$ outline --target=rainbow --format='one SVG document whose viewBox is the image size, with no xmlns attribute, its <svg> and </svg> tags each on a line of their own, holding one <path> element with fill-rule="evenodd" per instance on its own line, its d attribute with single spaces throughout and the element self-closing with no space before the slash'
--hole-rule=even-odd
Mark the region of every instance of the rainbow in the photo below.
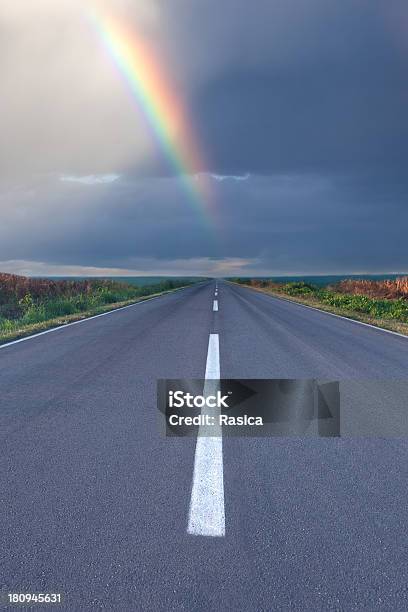
<svg viewBox="0 0 408 612">
<path fill-rule="evenodd" d="M 130 88 L 132 95 L 147 121 L 159 145 L 181 182 L 185 191 L 198 210 L 206 217 L 211 214 L 212 200 L 209 183 L 203 171 L 206 166 L 189 121 L 188 114 L 182 100 L 168 78 L 164 61 L 159 61 L 154 51 L 141 36 L 118 19 L 94 9 L 90 13 L 91 22 L 97 31 L 103 44 Z"/>
</svg>

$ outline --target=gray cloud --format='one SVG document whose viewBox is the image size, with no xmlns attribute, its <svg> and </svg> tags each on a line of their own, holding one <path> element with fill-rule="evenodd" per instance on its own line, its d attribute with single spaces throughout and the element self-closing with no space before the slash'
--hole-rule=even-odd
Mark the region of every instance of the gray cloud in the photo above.
<svg viewBox="0 0 408 612">
<path fill-rule="evenodd" d="M 216 261 L 218 273 L 230 269 L 231 261 L 235 271 L 253 270 L 278 273 L 392 271 L 400 272 L 406 269 L 405 229 L 408 221 L 404 189 L 390 203 L 389 192 L 374 175 L 351 180 L 349 176 L 325 176 L 309 175 L 252 176 L 245 181 L 216 181 L 216 199 L 220 203 L 217 220 L 202 219 L 196 209 L 181 199 L 178 181 L 172 178 L 119 179 L 111 183 L 101 183 L 90 186 L 79 183 L 62 183 L 57 177 L 24 192 L 18 191 L 8 193 L 9 210 L 8 223 L 0 228 L 0 261 L 14 260 L 48 262 L 53 265 L 94 267 L 127 270 L 145 270 L 148 266 L 159 273 L 178 262 L 182 269 L 195 268 L 200 261 L 205 271 L 213 270 Z"/>
<path fill-rule="evenodd" d="M 146 271 L 186 270 L 218 273 L 254 271 L 259 273 L 399 271 L 408 270 L 404 230 L 408 220 L 406 171 L 408 139 L 406 80 L 408 57 L 407 28 L 408 10 L 403 1 L 341 0 L 259 0 L 255 5 L 242 0 L 179 0 L 61 1 L 43 0 L 28 5 L 4 0 L 0 9 L 0 61 L 3 89 L 0 128 L 5 145 L 0 150 L 0 267 L 27 269 L 104 269 Z M 169 76 L 186 102 L 206 163 L 199 169 L 211 183 L 216 203 L 216 221 L 190 204 L 122 79 L 108 58 L 87 16 L 91 5 L 119 16 L 153 42 L 167 62 Z"/>
<path fill-rule="evenodd" d="M 61 181 L 66 182 L 75 182 L 88 185 L 102 184 L 114 182 L 116 180 L 121 176 L 117 174 L 101 174 L 99 175 L 87 175 L 83 176 L 67 175 L 62 175 L 60 178 Z"/>
</svg>

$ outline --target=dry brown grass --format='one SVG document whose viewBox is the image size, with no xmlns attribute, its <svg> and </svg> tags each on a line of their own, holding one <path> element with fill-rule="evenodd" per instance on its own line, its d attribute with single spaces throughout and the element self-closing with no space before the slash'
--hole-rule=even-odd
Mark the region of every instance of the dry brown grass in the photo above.
<svg viewBox="0 0 408 612">
<path fill-rule="evenodd" d="M 34 278 L 4 273 L 0 273 L 0 303 L 7 303 L 13 300 L 21 300 L 25 295 L 30 294 L 34 300 L 46 297 L 49 298 L 63 296 L 67 297 L 81 293 L 89 293 L 94 289 L 96 284 L 99 286 L 110 287 L 113 283 L 109 280 L 96 279 L 74 280 L 55 280 L 43 278 Z"/>
<path fill-rule="evenodd" d="M 401 298 L 408 299 L 408 277 L 402 277 L 392 280 L 344 280 L 328 288 L 339 293 L 355 295 L 365 295 L 369 297 L 383 299 L 397 299 Z"/>
</svg>

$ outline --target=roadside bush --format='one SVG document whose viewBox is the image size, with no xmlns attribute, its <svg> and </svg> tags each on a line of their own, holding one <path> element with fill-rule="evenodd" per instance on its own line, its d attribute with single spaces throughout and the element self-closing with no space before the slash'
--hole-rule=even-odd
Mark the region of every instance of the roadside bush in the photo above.
<svg viewBox="0 0 408 612">
<path fill-rule="evenodd" d="M 320 288 L 309 283 L 300 281 L 285 283 L 279 283 L 269 280 L 262 282 L 258 279 L 239 279 L 241 283 L 254 287 L 265 287 L 275 292 L 295 297 L 313 297 L 319 302 L 341 309 L 366 314 L 375 318 L 392 319 L 408 323 L 408 296 L 395 299 L 371 297 L 362 293 L 345 292 L 346 288 L 355 291 L 373 291 L 393 293 L 398 291 L 400 296 L 406 290 L 408 279 L 396 279 L 396 281 L 345 281 L 327 288 Z"/>
<path fill-rule="evenodd" d="M 46 311 L 44 305 L 34 305 L 28 308 L 20 320 L 22 324 L 29 324 L 38 323 L 43 321 L 47 319 Z"/>
<path fill-rule="evenodd" d="M 348 310 L 364 313 L 377 318 L 390 318 L 403 321 L 408 321 L 408 302 L 403 299 L 394 300 L 384 299 L 375 299 L 362 295 L 352 295 L 336 293 L 322 290 L 318 292 L 318 297 L 322 302 L 330 305 Z"/>
<path fill-rule="evenodd" d="M 20 318 L 24 314 L 24 310 L 23 306 L 18 303 L 7 303 L 0 306 L 0 316 L 6 319 L 12 320 Z"/>
<path fill-rule="evenodd" d="M 293 296 L 300 295 L 308 295 L 312 294 L 317 290 L 314 286 L 308 283 L 302 282 L 292 282 L 286 283 L 283 287 L 283 291 L 289 295 Z"/>
<path fill-rule="evenodd" d="M 11 320 L 6 318 L 0 317 L 0 331 L 7 332 L 12 331 L 15 327 L 15 323 Z"/>
<path fill-rule="evenodd" d="M 152 285 L 141 286 L 105 279 L 67 280 L 36 279 L 14 275 L 0 273 L 0 331 L 9 332 L 22 326 L 46 321 L 58 317 L 89 311 L 100 306 L 130 300 L 187 285 L 195 282 L 184 279 L 166 279 Z"/>
</svg>

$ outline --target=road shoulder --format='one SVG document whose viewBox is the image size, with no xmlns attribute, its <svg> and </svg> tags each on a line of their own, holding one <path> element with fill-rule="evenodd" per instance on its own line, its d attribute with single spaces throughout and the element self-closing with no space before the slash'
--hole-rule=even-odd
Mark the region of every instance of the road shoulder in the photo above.
<svg viewBox="0 0 408 612">
<path fill-rule="evenodd" d="M 261 288 L 239 283 L 227 281 L 236 286 L 243 287 L 269 296 L 280 300 L 296 304 L 340 318 L 355 322 L 403 337 L 408 337 L 408 324 L 397 321 L 377 318 L 361 313 L 323 304 L 318 300 L 312 297 L 296 296 L 283 296 L 281 293 L 272 291 L 268 289 Z"/>
</svg>

